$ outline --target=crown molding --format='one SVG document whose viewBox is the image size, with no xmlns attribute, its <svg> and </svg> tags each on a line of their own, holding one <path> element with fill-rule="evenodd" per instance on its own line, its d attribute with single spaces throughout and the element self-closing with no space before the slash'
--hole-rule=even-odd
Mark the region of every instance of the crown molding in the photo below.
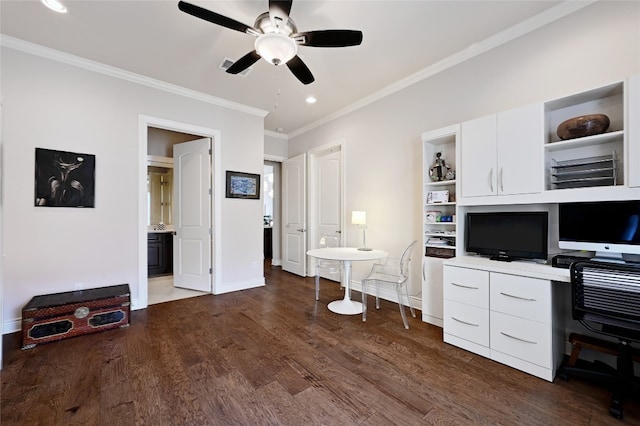
<svg viewBox="0 0 640 426">
<path fill-rule="evenodd" d="M 392 84 L 383 89 L 352 104 L 288 134 L 288 138 L 293 138 L 341 117 L 426 79 L 486 52 L 507 43 L 557 20 L 576 12 L 587 6 L 597 2 L 597 0 L 589 0 L 581 1 L 567 0 L 532 17 L 468 47 L 422 70 Z"/>
<path fill-rule="evenodd" d="M 0 45 L 9 48 L 88 70 L 116 78 L 203 102 L 264 118 L 269 113 L 267 111 L 209 95 L 193 90 L 111 66 L 83 58 L 6 35 L 0 33 Z"/>
<path fill-rule="evenodd" d="M 288 140 L 288 135 L 284 133 L 276 132 L 268 130 L 265 129 L 264 132 L 265 136 L 269 136 L 275 138 L 284 140 Z"/>
</svg>

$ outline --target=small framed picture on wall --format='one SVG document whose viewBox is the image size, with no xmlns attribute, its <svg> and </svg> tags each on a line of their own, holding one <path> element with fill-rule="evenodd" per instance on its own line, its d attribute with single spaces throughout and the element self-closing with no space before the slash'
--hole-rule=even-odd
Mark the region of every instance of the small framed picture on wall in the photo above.
<svg viewBox="0 0 640 426">
<path fill-rule="evenodd" d="M 255 174 L 231 171 L 226 171 L 226 197 L 229 198 L 256 199 L 260 199 L 260 186 L 261 178 L 259 174 Z"/>
</svg>

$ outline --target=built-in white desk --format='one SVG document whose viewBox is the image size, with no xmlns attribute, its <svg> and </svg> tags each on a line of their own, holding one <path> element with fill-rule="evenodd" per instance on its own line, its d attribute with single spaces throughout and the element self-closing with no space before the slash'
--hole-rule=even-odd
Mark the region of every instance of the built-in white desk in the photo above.
<svg viewBox="0 0 640 426">
<path fill-rule="evenodd" d="M 475 267 L 489 271 L 505 273 L 549 280 L 554 281 L 570 283 L 570 271 L 567 269 L 553 267 L 549 264 L 544 264 L 531 261 L 519 261 L 507 262 L 491 260 L 489 258 L 477 256 L 460 256 L 448 259 L 443 262 L 445 265 Z"/>
<path fill-rule="evenodd" d="M 570 271 L 545 264 L 523 261 L 505 262 L 472 256 L 460 256 L 443 261 L 444 326 L 443 341 L 552 382 L 563 358 L 565 334 L 564 320 L 568 306 L 567 296 L 570 280 Z"/>
</svg>

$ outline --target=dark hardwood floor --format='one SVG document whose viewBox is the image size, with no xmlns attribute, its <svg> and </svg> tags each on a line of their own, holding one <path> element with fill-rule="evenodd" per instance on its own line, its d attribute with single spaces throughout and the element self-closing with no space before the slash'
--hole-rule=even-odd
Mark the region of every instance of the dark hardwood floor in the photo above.
<svg viewBox="0 0 640 426">
<path fill-rule="evenodd" d="M 155 305 L 132 313 L 131 327 L 68 339 L 22 351 L 19 332 L 4 336 L 4 368 L 2 372 L 1 426 L 18 425 L 387 425 L 399 424 L 478 425 L 640 425 L 640 404 L 637 399 L 625 403 L 624 420 L 615 420 L 607 414 L 610 394 L 605 388 L 577 379 L 550 383 L 443 343 L 441 329 L 410 317 L 410 330 L 404 330 L 397 305 L 383 301 L 378 312 L 371 297 L 367 322 L 363 323 L 360 316 L 343 316 L 328 312 L 327 303 L 342 296 L 337 283 L 323 282 L 320 302 L 314 301 L 314 280 L 297 277 L 266 265 L 266 287 L 216 296 L 209 295 Z"/>
</svg>

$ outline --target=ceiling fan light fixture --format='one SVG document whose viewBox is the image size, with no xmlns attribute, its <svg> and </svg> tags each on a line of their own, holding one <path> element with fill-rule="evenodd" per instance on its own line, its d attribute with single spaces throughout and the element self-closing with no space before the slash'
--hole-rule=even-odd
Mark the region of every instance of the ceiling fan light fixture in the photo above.
<svg viewBox="0 0 640 426">
<path fill-rule="evenodd" d="M 298 47 L 294 40 L 285 35 L 278 33 L 266 33 L 258 37 L 255 42 L 255 49 L 260 56 L 268 62 L 276 66 L 285 64 L 294 57 L 296 56 Z"/>
<path fill-rule="evenodd" d="M 56 0 L 41 0 L 44 5 L 50 9 L 56 12 L 61 13 L 66 13 L 67 9 L 60 1 Z"/>
</svg>

